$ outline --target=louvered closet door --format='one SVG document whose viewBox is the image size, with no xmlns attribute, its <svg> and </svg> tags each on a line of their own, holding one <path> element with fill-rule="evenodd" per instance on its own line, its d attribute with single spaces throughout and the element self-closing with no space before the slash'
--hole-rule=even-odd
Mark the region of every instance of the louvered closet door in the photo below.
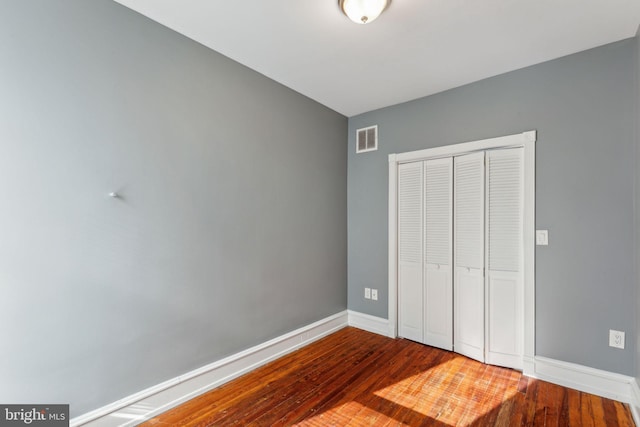
<svg viewBox="0 0 640 427">
<path fill-rule="evenodd" d="M 485 186 L 484 171 L 484 152 L 480 152 L 454 158 L 454 263 L 455 267 L 454 290 L 454 322 L 455 326 L 454 343 L 455 351 L 484 363 L 484 348 L 485 344 L 484 327 L 485 316 L 484 311 L 485 302 L 484 289 L 484 190 Z"/>
<path fill-rule="evenodd" d="M 400 336 L 414 341 L 423 342 L 423 199 L 423 162 L 399 164 L 398 175 L 398 274 L 398 319 Z"/>
<path fill-rule="evenodd" d="M 424 343 L 433 346 L 449 350 L 453 349 L 453 293 L 452 270 L 452 203 L 453 158 L 448 158 L 425 161 L 425 202 L 424 209 L 425 215 L 424 240 L 425 244 L 424 275 L 424 315 L 425 319 L 424 332 Z"/>
<path fill-rule="evenodd" d="M 523 339 L 523 223 L 523 148 L 493 150 L 487 153 L 487 206 L 488 224 L 487 325 L 486 355 L 488 363 L 522 369 Z"/>
</svg>

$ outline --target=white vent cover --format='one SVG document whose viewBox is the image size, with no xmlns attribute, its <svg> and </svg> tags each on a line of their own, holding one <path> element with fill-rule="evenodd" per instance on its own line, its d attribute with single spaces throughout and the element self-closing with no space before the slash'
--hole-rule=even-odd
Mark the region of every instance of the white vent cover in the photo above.
<svg viewBox="0 0 640 427">
<path fill-rule="evenodd" d="M 356 132 L 356 153 L 360 153 L 377 150 L 378 134 L 378 129 L 377 125 L 373 126 L 359 129 Z"/>
</svg>

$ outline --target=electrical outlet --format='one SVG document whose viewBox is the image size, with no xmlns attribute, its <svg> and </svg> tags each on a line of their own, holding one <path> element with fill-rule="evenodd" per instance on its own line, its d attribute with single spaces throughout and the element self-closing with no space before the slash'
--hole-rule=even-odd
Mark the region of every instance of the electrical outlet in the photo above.
<svg viewBox="0 0 640 427">
<path fill-rule="evenodd" d="M 613 330 L 609 330 L 609 346 L 611 347 L 623 349 L 625 348 L 625 332 Z"/>
<path fill-rule="evenodd" d="M 378 299 L 378 290 L 376 289 L 372 289 L 371 294 L 371 299 L 377 301 Z"/>
<path fill-rule="evenodd" d="M 536 245 L 543 246 L 549 245 L 548 240 L 548 230 L 536 230 Z"/>
<path fill-rule="evenodd" d="M 365 288 L 364 293 L 365 300 L 366 299 L 371 299 L 371 289 L 369 288 Z"/>
</svg>

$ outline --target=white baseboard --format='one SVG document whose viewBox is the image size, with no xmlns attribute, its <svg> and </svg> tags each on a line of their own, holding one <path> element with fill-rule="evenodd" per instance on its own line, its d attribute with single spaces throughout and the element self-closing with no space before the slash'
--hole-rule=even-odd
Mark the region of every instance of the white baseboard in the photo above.
<svg viewBox="0 0 640 427">
<path fill-rule="evenodd" d="M 533 372 L 524 372 L 529 376 L 570 388 L 627 403 L 632 407 L 640 403 L 633 388 L 638 386 L 634 377 L 610 372 L 572 363 L 561 361 L 540 356 L 535 356 Z M 640 389 L 637 394 L 640 396 Z"/>
<path fill-rule="evenodd" d="M 390 331 L 389 323 L 388 319 L 386 319 L 350 310 L 348 310 L 348 324 L 351 326 L 384 336 L 395 338 Z"/>
<path fill-rule="evenodd" d="M 632 384 L 633 401 L 629 404 L 634 421 L 636 426 L 640 426 L 640 388 L 638 384 L 637 379 L 634 378 Z"/>
<path fill-rule="evenodd" d="M 70 420 L 70 426 L 112 427 L 116 426 L 123 427 L 134 426 L 212 389 L 256 368 L 347 326 L 349 317 L 348 311 L 336 314 L 213 363 L 152 387 L 103 407 Z"/>
</svg>

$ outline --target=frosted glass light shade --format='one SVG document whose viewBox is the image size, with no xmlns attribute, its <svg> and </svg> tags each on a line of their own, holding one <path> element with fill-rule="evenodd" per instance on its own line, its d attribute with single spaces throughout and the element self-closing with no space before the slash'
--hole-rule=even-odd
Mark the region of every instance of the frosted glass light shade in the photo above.
<svg viewBox="0 0 640 427">
<path fill-rule="evenodd" d="M 392 0 L 339 0 L 340 9 L 354 22 L 360 24 L 365 24 L 373 21 L 385 10 L 391 1 Z"/>
</svg>

